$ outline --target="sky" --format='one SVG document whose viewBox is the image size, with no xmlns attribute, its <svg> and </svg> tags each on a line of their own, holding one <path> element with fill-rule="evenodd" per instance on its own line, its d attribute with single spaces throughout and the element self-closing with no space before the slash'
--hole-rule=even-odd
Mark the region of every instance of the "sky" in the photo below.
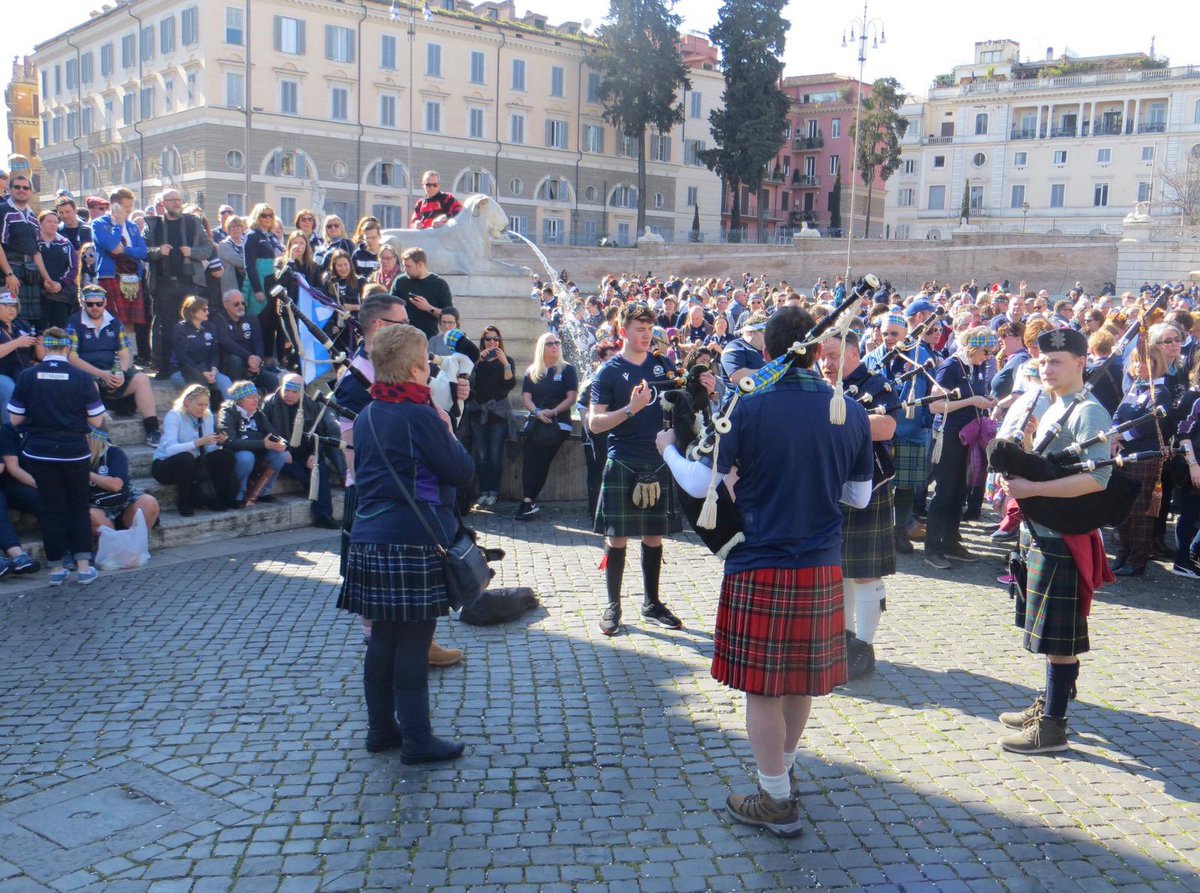
<svg viewBox="0 0 1200 893">
<path fill-rule="evenodd" d="M 1142 51 L 1148 52 L 1154 38 L 1156 55 L 1169 57 L 1173 65 L 1200 64 L 1200 50 L 1186 46 L 1186 38 L 1200 31 L 1200 4 L 1154 1 L 1135 12 L 1126 6 L 1119 27 L 1104 13 L 1107 5 L 1088 0 L 1008 0 L 1002 3 L 963 4 L 960 0 L 869 0 L 868 17 L 880 21 L 887 42 L 872 50 L 869 42 L 863 76 L 868 82 L 884 76 L 896 77 L 908 93 L 923 96 L 935 76 L 972 60 L 975 41 L 1009 38 L 1021 44 L 1022 60 L 1043 58 L 1048 46 L 1058 55 L 1068 49 L 1078 56 Z M 785 53 L 785 75 L 828 73 L 858 76 L 855 48 L 841 48 L 843 33 L 864 14 L 857 2 L 844 3 L 791 0 L 785 13 L 792 22 Z M 0 27 L 0 59 L 29 54 L 33 46 L 86 19 L 90 11 L 100 9 L 101 0 L 52 0 L 53 16 L 22 16 L 19 27 Z M 682 31 L 706 32 L 716 21 L 719 0 L 678 0 L 674 9 L 683 17 Z M 609 9 L 608 0 L 571 0 L 569 16 L 576 21 L 590 19 L 592 30 L 602 22 Z M 518 12 L 545 12 L 554 25 L 556 8 L 564 6 L 551 0 L 517 1 Z M 9 152 L 6 125 L 1 136 L 5 158 Z M 4 71 L 3 81 L 7 84 L 11 73 Z"/>
</svg>

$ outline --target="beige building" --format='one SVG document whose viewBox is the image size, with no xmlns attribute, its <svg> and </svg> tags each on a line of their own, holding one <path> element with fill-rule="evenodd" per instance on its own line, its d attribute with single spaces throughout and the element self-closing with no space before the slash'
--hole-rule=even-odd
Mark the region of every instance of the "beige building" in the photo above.
<svg viewBox="0 0 1200 893">
<path fill-rule="evenodd" d="M 576 22 L 552 26 L 539 14 L 517 18 L 512 0 L 472 4 L 458 0 L 432 0 L 422 8 L 376 0 L 355 3 L 332 0 L 134 0 L 104 10 L 35 49 L 41 80 L 44 193 L 63 188 L 86 194 L 129 185 L 146 205 L 162 186 L 174 185 L 212 214 L 224 202 L 240 210 L 266 199 L 288 223 L 300 208 L 322 209 L 350 220 L 372 213 L 389 226 L 406 225 L 422 169 L 435 168 L 453 193 L 485 192 L 499 198 L 517 230 L 544 244 L 593 244 L 604 234 L 630 245 L 636 236 L 636 163 L 631 146 L 603 121 L 596 74 L 585 62 L 595 45 Z M 712 142 L 707 115 L 722 93 L 722 77 L 707 63 L 692 68 L 693 90 L 681 97 L 687 118 L 673 132 L 648 139 L 647 221 L 665 238 L 686 239 L 698 203 L 702 229 L 719 229 L 720 183 L 695 157 Z"/>
<path fill-rule="evenodd" d="M 945 238 L 959 224 L 965 198 L 971 224 L 987 231 L 1054 231 L 1076 234 L 1120 232 L 1122 219 L 1141 201 L 1154 219 L 1169 219 L 1173 213 L 1164 173 L 1185 173 L 1200 164 L 1200 67 L 1170 67 L 1143 53 L 1079 58 L 1057 57 L 1048 49 L 1042 61 L 1020 62 L 1020 45 L 1010 39 L 976 43 L 974 60 L 937 79 L 926 101 L 911 101 L 902 111 L 909 121 L 900 168 L 887 184 L 886 221 L 892 238 Z"/>
<path fill-rule="evenodd" d="M 14 153 L 26 156 L 31 162 L 33 184 L 35 189 L 40 189 L 42 169 L 39 154 L 41 132 L 38 81 L 36 70 L 31 57 L 17 57 L 13 59 L 12 78 L 4 93 L 8 119 L 8 136 Z"/>
</svg>

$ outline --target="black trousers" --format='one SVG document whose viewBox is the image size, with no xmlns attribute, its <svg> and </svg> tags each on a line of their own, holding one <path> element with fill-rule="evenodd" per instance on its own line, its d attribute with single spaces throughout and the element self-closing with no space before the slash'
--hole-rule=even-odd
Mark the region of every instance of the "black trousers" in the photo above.
<svg viewBox="0 0 1200 893">
<path fill-rule="evenodd" d="M 203 291 L 190 281 L 180 281 L 161 276 L 156 279 L 152 302 L 153 318 L 151 335 L 153 355 L 159 369 L 166 369 L 170 358 L 171 348 L 170 341 L 175 324 L 180 321 L 182 304 L 186 297 Z"/>
<path fill-rule="evenodd" d="M 554 458 L 564 442 L 560 440 L 552 445 L 543 447 L 535 446 L 526 443 L 523 448 L 522 463 L 522 479 L 523 495 L 526 500 L 535 501 L 545 484 Z"/>
<path fill-rule="evenodd" d="M 935 487 L 933 498 L 929 501 L 925 550 L 934 553 L 961 543 L 960 528 L 966 491 L 966 471 L 967 449 L 955 433 L 944 436 L 940 461 L 933 468 L 932 476 Z"/>
<path fill-rule="evenodd" d="M 594 518 L 598 501 L 603 475 L 603 471 L 607 458 L 607 445 L 608 437 L 605 433 L 598 435 L 591 435 L 583 440 L 583 446 L 587 475 L 587 490 L 588 516 Z"/>
<path fill-rule="evenodd" d="M 89 504 L 89 459 L 61 462 L 26 458 L 23 463 L 37 484 L 38 500 L 38 519 L 47 560 L 51 565 L 61 563 L 66 553 L 70 552 L 78 559 L 91 560 L 92 550 Z"/>
<path fill-rule="evenodd" d="M 233 450 L 219 449 L 196 456 L 189 452 L 180 453 L 164 459 L 156 459 L 152 464 L 152 475 L 159 483 L 177 486 L 177 508 L 181 511 L 191 511 L 199 504 L 206 504 L 207 508 L 220 509 L 230 508 L 235 504 L 238 484 L 234 471 L 235 459 Z M 203 498 L 199 486 L 206 478 L 212 482 L 215 498 Z"/>
<path fill-rule="evenodd" d="M 422 699 L 428 702 L 428 652 L 434 636 L 437 620 L 406 622 L 373 620 L 371 634 L 364 661 L 364 691 L 371 729 L 391 729 L 396 709 L 406 699 Z"/>
</svg>

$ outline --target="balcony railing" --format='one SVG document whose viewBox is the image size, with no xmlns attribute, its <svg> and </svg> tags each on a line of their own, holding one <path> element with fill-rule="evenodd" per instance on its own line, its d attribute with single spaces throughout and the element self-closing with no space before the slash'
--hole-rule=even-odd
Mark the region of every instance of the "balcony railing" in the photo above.
<svg viewBox="0 0 1200 893">
<path fill-rule="evenodd" d="M 1075 127 L 1070 127 L 1064 128 L 1060 127 L 1058 128 L 1052 128 L 1050 132 L 1050 138 L 1076 137 L 1077 131 Z"/>
<path fill-rule="evenodd" d="M 930 135 L 925 142 L 929 145 L 943 145 L 953 143 L 953 135 L 945 136 L 936 136 Z"/>
<path fill-rule="evenodd" d="M 794 150 L 801 151 L 806 151 L 817 150 L 823 148 L 823 137 L 819 132 L 817 136 L 795 137 L 792 142 Z"/>
<path fill-rule="evenodd" d="M 1161 133 L 1165 132 L 1166 128 L 1165 122 L 1143 122 L 1139 124 L 1137 129 L 1138 133 Z"/>
<path fill-rule="evenodd" d="M 1165 80 L 1200 78 L 1200 65 L 1188 65 L 1168 68 L 1137 70 L 1121 72 L 1091 72 L 1053 77 L 1010 80 L 977 81 L 970 83 L 932 87 L 929 92 L 929 99 L 940 99 L 984 93 L 988 94 L 1058 89 L 1092 85 L 1153 82 Z"/>
<path fill-rule="evenodd" d="M 819 186 L 819 177 L 816 175 L 802 175 L 794 178 L 794 184 L 801 187 L 808 187 L 810 188 Z"/>
<path fill-rule="evenodd" d="M 765 179 L 771 182 L 782 183 L 786 182 L 786 174 L 781 170 L 777 169 L 768 173 Z"/>
<path fill-rule="evenodd" d="M 1037 133 L 1036 129 L 1013 129 L 1010 134 L 1010 140 L 1031 140 L 1037 138 Z"/>
</svg>

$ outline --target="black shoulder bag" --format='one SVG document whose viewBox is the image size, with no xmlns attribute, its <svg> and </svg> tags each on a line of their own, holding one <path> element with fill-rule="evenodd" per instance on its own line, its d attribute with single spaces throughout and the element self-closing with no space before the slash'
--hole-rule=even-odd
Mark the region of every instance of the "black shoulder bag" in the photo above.
<svg viewBox="0 0 1200 893">
<path fill-rule="evenodd" d="M 480 598 L 492 576 L 484 551 L 479 548 L 470 530 L 460 525 L 457 535 L 449 547 L 441 546 L 432 528 L 425 519 L 415 500 L 391 463 L 387 461 L 385 452 L 376 431 L 371 414 L 372 403 L 364 412 L 374 442 L 395 483 L 431 539 L 442 562 L 449 605 L 455 609 L 471 608 Z"/>
</svg>

